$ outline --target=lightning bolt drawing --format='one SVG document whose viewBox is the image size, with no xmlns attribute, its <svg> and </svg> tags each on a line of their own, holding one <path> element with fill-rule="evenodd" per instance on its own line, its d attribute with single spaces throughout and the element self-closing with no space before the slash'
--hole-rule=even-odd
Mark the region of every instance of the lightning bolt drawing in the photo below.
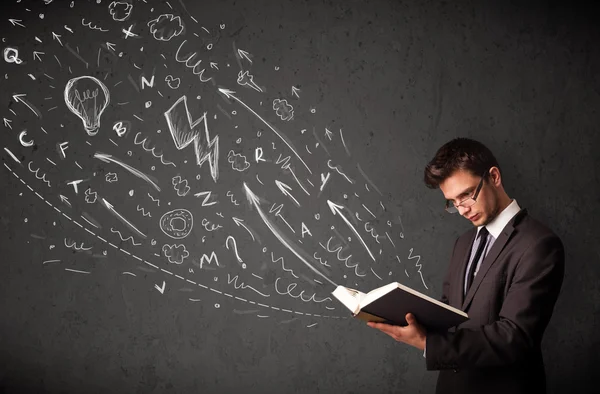
<svg viewBox="0 0 600 394">
<path fill-rule="evenodd" d="M 193 121 L 187 105 L 187 97 L 184 95 L 175 102 L 164 114 L 175 145 L 178 150 L 186 148 L 190 143 L 194 142 L 197 165 L 201 167 L 206 161 L 208 161 L 212 178 L 216 182 L 218 178 L 218 136 L 215 136 L 211 141 L 207 124 L 206 112 L 198 119 Z M 204 134 L 200 129 L 200 123 L 204 123 Z"/>
</svg>

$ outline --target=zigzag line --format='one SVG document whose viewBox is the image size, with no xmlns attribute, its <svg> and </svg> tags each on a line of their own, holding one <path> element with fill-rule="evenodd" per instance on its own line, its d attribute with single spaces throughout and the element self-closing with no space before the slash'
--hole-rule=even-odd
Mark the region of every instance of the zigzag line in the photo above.
<svg viewBox="0 0 600 394">
<path fill-rule="evenodd" d="M 140 205 L 137 205 L 137 211 L 139 212 L 141 211 L 143 216 L 146 217 L 146 216 L 151 217 L 152 217 L 150 213 L 151 212 L 145 212 L 144 208 L 140 207 Z"/>
<path fill-rule="evenodd" d="M 295 275 L 292 269 L 286 269 L 284 265 L 284 261 L 283 257 L 281 257 L 276 260 L 274 260 L 274 256 L 272 252 L 271 253 L 272 262 L 277 262 L 281 260 L 282 269 L 285 271 L 289 272 L 296 278 L 298 278 L 299 277 Z"/>
<path fill-rule="evenodd" d="M 140 243 L 138 243 L 136 244 L 132 236 L 130 236 L 127 238 L 123 238 L 122 234 L 117 230 L 115 230 L 111 227 L 110 231 L 113 233 L 117 233 L 122 241 L 124 241 L 131 240 L 131 241 L 134 246 L 138 246 L 142 244 Z"/>
</svg>

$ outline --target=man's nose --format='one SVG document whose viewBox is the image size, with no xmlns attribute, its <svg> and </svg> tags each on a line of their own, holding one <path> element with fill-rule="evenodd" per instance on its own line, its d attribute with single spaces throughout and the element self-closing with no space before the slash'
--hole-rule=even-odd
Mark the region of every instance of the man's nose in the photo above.
<svg viewBox="0 0 600 394">
<path fill-rule="evenodd" d="M 466 216 L 470 211 L 471 209 L 470 207 L 466 207 L 458 206 L 457 208 L 459 212 L 462 216 Z"/>
</svg>

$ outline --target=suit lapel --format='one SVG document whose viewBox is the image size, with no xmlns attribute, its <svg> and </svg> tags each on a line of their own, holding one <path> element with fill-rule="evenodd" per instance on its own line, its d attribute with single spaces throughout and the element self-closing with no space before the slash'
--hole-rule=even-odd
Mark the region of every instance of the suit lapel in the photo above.
<svg viewBox="0 0 600 394">
<path fill-rule="evenodd" d="M 463 311 L 467 309 L 475 294 L 480 284 L 495 261 L 500 253 L 504 248 L 514 231 L 517 224 L 527 213 L 527 209 L 521 209 L 507 224 L 498 238 L 494 243 L 491 249 L 482 262 L 470 288 L 462 304 L 462 309 Z M 464 291 L 464 267 L 462 271 L 463 275 L 461 290 L 461 295 Z M 466 268 L 466 263 L 463 264 Z M 466 260 L 468 263 L 468 256 Z"/>
<path fill-rule="evenodd" d="M 457 298 L 459 302 L 457 307 L 459 307 L 463 304 L 465 296 L 464 294 L 465 278 L 465 273 L 468 262 L 470 258 L 472 245 L 474 241 L 477 234 L 477 230 L 475 227 L 472 231 L 473 233 L 469 238 L 468 236 L 469 241 L 467 244 L 466 241 L 464 246 L 458 251 L 457 256 L 463 256 L 460 262 L 459 271 L 459 278 L 458 282 L 459 284 L 457 293 Z"/>
</svg>

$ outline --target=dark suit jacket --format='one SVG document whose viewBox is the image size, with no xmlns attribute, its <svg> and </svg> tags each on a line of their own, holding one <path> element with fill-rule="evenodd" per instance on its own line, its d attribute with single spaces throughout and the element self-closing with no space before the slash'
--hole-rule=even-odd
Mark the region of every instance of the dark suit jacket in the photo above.
<svg viewBox="0 0 600 394">
<path fill-rule="evenodd" d="M 426 366 L 428 370 L 440 370 L 438 378 L 436 393 L 518 394 L 546 393 L 546 381 L 541 346 L 542 337 L 550 319 L 561 288 L 564 274 L 564 249 L 561 240 L 547 227 L 527 214 L 527 209 L 522 209 L 507 224 L 482 262 L 479 270 L 467 294 L 463 296 L 464 274 L 477 228 L 471 229 L 457 239 L 443 286 L 442 301 L 467 313 L 471 319 L 448 332 L 428 332 L 426 342 Z"/>
</svg>

